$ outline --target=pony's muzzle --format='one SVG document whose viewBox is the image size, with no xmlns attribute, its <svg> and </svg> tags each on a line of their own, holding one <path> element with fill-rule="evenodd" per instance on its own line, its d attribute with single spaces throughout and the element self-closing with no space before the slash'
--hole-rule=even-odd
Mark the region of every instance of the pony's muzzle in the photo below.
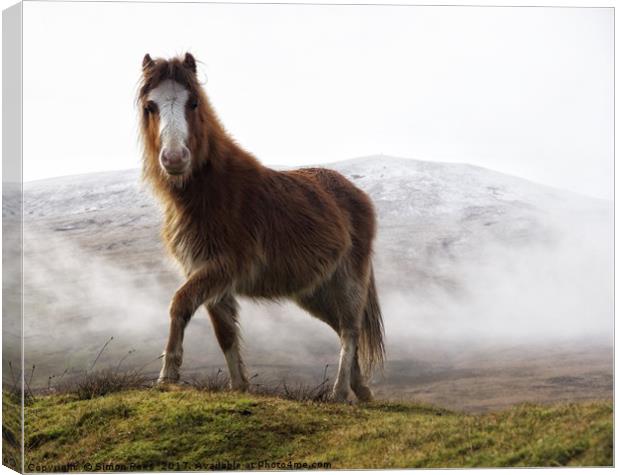
<svg viewBox="0 0 620 475">
<path fill-rule="evenodd" d="M 160 159 L 162 165 L 166 172 L 172 175 L 179 175 L 184 173 L 188 168 L 190 161 L 190 153 L 188 148 L 184 146 L 176 148 L 163 148 Z"/>
</svg>

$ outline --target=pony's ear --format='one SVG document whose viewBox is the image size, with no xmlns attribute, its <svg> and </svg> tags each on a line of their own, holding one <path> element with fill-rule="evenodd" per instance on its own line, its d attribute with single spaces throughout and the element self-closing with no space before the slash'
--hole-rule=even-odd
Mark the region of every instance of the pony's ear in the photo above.
<svg viewBox="0 0 620 475">
<path fill-rule="evenodd" d="M 149 54 L 147 52 L 144 57 L 142 63 L 142 67 L 143 71 L 145 71 L 151 68 L 154 64 L 154 62 Z"/>
<path fill-rule="evenodd" d="M 192 54 L 188 53 L 187 51 L 184 58 L 183 65 L 190 70 L 195 73 L 196 71 L 196 61 Z"/>
</svg>

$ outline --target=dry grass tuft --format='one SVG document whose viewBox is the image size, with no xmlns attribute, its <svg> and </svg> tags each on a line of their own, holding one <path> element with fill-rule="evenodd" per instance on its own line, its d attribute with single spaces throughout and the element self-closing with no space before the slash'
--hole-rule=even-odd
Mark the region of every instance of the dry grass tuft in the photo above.
<svg viewBox="0 0 620 475">
<path fill-rule="evenodd" d="M 59 393 L 70 394 L 74 395 L 81 400 L 87 400 L 126 390 L 147 388 L 152 381 L 142 373 L 135 371 L 127 371 L 119 372 L 108 369 L 85 374 L 71 379 L 58 385 L 55 390 Z"/>
<path fill-rule="evenodd" d="M 226 391 L 229 387 L 229 379 L 221 369 L 219 369 L 215 374 L 211 374 L 204 376 L 198 376 L 185 383 L 188 385 L 199 391 L 217 392 Z"/>
</svg>

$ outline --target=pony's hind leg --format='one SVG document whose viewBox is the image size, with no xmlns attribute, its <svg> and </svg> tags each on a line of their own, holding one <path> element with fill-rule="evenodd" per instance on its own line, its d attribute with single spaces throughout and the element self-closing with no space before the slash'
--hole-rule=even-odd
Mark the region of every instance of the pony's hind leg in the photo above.
<svg viewBox="0 0 620 475">
<path fill-rule="evenodd" d="M 230 389 L 243 391 L 247 390 L 249 386 L 245 366 L 242 359 L 240 349 L 240 340 L 238 322 L 238 304 L 233 296 L 227 295 L 216 303 L 206 306 L 212 322 L 217 339 L 224 354 L 230 374 Z"/>
<path fill-rule="evenodd" d="M 373 395 L 371 390 L 368 385 L 365 377 L 360 367 L 358 353 L 356 353 L 353 364 L 351 378 L 351 387 L 353 391 L 359 400 L 365 402 L 369 402 L 373 400 Z"/>
<path fill-rule="evenodd" d="M 338 333 L 341 343 L 341 348 L 337 376 L 332 393 L 332 399 L 339 401 L 347 401 L 349 394 L 349 390 L 359 386 L 360 379 L 355 372 L 355 365 L 358 341 L 360 331 L 362 310 L 364 303 L 364 286 L 356 282 L 343 273 L 337 272 L 332 278 L 309 295 L 299 297 L 297 301 L 301 307 L 307 310 L 321 320 L 327 323 Z"/>
<path fill-rule="evenodd" d="M 351 272 L 342 272 L 340 276 L 336 273 L 335 278 L 331 281 L 334 288 L 333 294 L 335 299 L 334 303 L 338 311 L 340 329 L 341 349 L 338 374 L 333 391 L 333 396 L 335 400 L 345 401 L 351 388 L 358 397 L 365 395 L 360 392 L 360 379 L 359 364 L 357 358 L 363 311 L 366 300 L 367 287 Z"/>
<path fill-rule="evenodd" d="M 342 331 L 341 336 L 341 349 L 337 377 L 333 388 L 332 397 L 335 401 L 343 402 L 347 400 L 351 386 L 351 377 L 355 355 L 357 348 L 357 332 L 352 329 L 348 328 Z"/>
</svg>

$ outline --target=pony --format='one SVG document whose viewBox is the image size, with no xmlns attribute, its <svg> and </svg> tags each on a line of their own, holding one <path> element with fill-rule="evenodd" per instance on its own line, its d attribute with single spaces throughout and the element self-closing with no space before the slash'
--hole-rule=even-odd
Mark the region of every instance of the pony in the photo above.
<svg viewBox="0 0 620 475">
<path fill-rule="evenodd" d="M 148 54 L 144 56 L 137 100 L 140 113 L 140 134 L 143 147 L 143 177 L 151 186 L 162 205 L 164 217 L 162 235 L 166 248 L 181 265 L 187 281 L 175 292 L 169 308 L 170 328 L 158 382 L 164 384 L 179 381 L 185 328 L 197 309 L 205 305 L 228 368 L 231 390 L 248 391 L 249 383 L 240 349 L 237 296 L 275 300 L 290 299 L 338 333 L 341 345 L 337 375 L 331 395 L 335 401 L 347 401 L 351 389 L 360 402 L 373 399 L 367 380 L 374 368 L 383 364 L 385 352 L 383 324 L 371 262 L 372 244 L 376 231 L 375 213 L 369 197 L 339 173 L 325 168 L 305 168 L 281 172 L 266 167 L 234 141 L 223 127 L 197 77 L 196 59 L 188 53 L 181 57 L 152 59 Z"/>
</svg>

